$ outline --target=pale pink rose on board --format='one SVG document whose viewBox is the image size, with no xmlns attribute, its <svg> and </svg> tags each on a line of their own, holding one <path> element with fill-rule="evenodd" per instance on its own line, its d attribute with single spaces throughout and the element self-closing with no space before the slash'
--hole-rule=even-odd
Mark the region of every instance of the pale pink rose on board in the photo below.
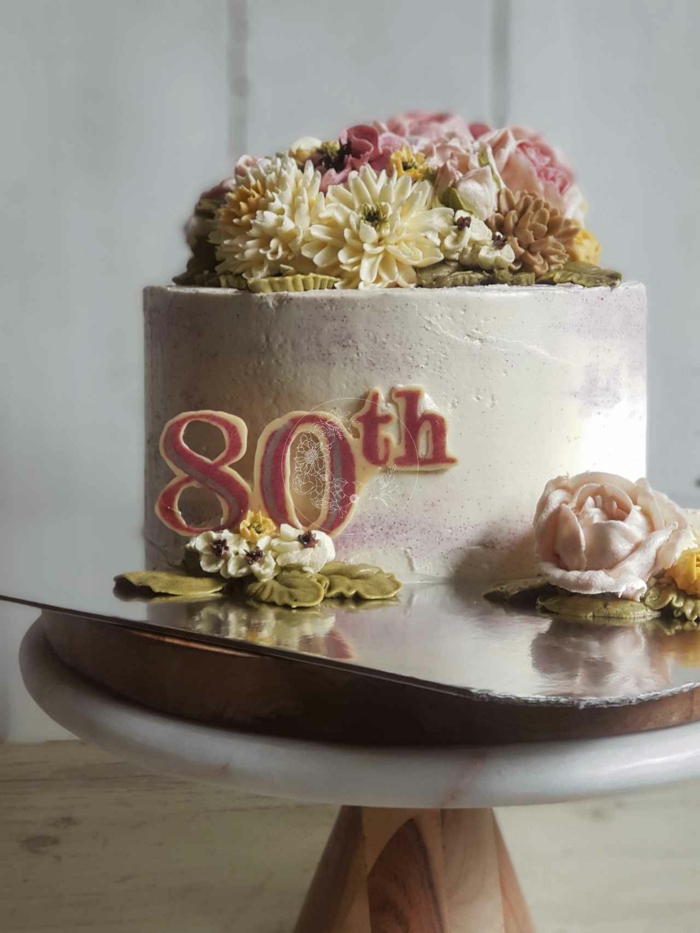
<svg viewBox="0 0 700 933">
<path fill-rule="evenodd" d="M 622 598 L 638 600 L 644 595 L 650 578 L 673 565 L 682 552 L 694 544 L 694 535 L 684 512 L 666 496 L 652 490 L 645 478 L 633 483 L 618 475 L 588 472 L 572 476 L 560 476 L 548 483 L 538 503 L 534 520 L 536 553 L 540 563 L 540 570 L 552 584 L 576 593 L 589 594 L 614 594 Z"/>
<path fill-rule="evenodd" d="M 434 140 L 443 136 L 456 136 L 468 141 L 472 138 L 468 124 L 461 116 L 448 112 L 423 110 L 403 112 L 386 121 L 386 126 L 389 131 L 399 136 L 412 139 Z"/>
<path fill-rule="evenodd" d="M 370 165 L 375 171 L 379 172 L 387 168 L 391 154 L 405 144 L 405 140 L 391 132 L 382 130 L 381 127 L 361 124 L 342 131 L 339 136 L 340 152 L 332 159 L 317 158 L 314 163 L 322 174 L 321 191 L 325 192 L 331 185 L 342 184 L 346 181 L 351 171 L 358 171 L 365 164 Z"/>
<path fill-rule="evenodd" d="M 479 132 L 477 142 L 479 149 L 490 145 L 496 165 L 506 186 L 513 191 L 526 191 L 542 197 L 565 216 L 582 223 L 585 206 L 580 190 L 576 184 L 573 170 L 561 152 L 547 143 L 541 135 L 530 129 L 516 126 L 502 129 Z M 479 130 L 486 130 L 485 126 L 478 126 Z"/>
</svg>

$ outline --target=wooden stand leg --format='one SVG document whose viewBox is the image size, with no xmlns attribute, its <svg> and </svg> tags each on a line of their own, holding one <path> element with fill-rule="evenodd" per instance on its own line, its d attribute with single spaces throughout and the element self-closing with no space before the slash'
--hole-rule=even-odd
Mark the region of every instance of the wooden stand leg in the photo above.
<svg viewBox="0 0 700 933">
<path fill-rule="evenodd" d="M 492 810 L 413 810 L 342 807 L 312 882 L 294 933 L 534 933 L 534 929 L 506 848 Z"/>
</svg>

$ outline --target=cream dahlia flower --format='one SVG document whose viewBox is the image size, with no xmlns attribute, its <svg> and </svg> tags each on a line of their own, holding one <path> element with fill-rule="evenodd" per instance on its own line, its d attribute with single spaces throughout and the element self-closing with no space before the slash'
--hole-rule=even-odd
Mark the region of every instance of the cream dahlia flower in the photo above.
<svg viewBox="0 0 700 933">
<path fill-rule="evenodd" d="M 339 288 L 363 288 L 410 287 L 417 283 L 416 269 L 432 265 L 444 259 L 439 240 L 452 222 L 453 210 L 442 207 L 430 207 L 433 194 L 433 186 L 427 181 L 414 182 L 409 175 L 387 177 L 386 172 L 377 173 L 369 166 L 363 166 L 360 171 L 351 173 L 346 186 L 331 186 L 325 196 L 317 200 L 302 252 L 325 273 L 339 277 Z"/>
<path fill-rule="evenodd" d="M 314 272 L 312 264 L 301 255 L 301 246 L 310 221 L 310 214 L 319 195 L 320 175 L 309 162 L 302 170 L 291 156 L 257 160 L 244 168 L 233 191 L 229 192 L 217 219 L 217 226 L 210 239 L 217 247 L 218 271 L 242 275 L 248 280 L 282 274 Z"/>
</svg>

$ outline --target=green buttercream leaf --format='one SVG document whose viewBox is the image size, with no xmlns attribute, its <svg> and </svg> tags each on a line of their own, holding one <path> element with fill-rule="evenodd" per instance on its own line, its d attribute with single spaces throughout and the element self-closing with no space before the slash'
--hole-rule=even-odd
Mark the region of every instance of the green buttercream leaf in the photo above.
<svg viewBox="0 0 700 933">
<path fill-rule="evenodd" d="M 569 261 L 561 266 L 550 270 L 546 273 L 537 277 L 537 284 L 575 284 L 587 287 L 598 287 L 602 286 L 615 287 L 622 281 L 621 273 L 589 263 Z"/>
<path fill-rule="evenodd" d="M 523 272 L 514 272 L 508 269 L 491 271 L 480 269 L 462 267 L 457 261 L 447 260 L 428 267 L 416 270 L 420 287 L 437 288 L 481 285 L 504 284 L 519 286 L 535 285 L 536 281 L 535 273 Z"/>
<path fill-rule="evenodd" d="M 281 573 L 271 581 L 256 581 L 247 585 L 245 591 L 248 596 L 261 602 L 292 608 L 308 608 L 318 605 L 323 599 L 328 585 L 327 580 L 316 575 L 299 570 L 289 570 Z"/>
<path fill-rule="evenodd" d="M 469 211 L 469 209 L 457 191 L 454 187 L 448 187 L 443 193 L 440 199 L 443 205 L 455 211 Z"/>
<path fill-rule="evenodd" d="M 181 286 L 200 287 L 219 287 L 219 277 L 215 270 L 216 260 L 214 247 L 205 240 L 200 240 L 197 244 L 193 254 L 188 261 L 185 272 L 172 278 L 174 283 Z"/>
<path fill-rule="evenodd" d="M 491 281 L 496 284 L 507 284 L 517 286 L 528 286 L 536 284 L 536 277 L 535 273 L 527 272 L 514 272 L 505 268 L 504 270 L 495 270 L 490 276 Z"/>
<path fill-rule="evenodd" d="M 217 276 L 217 282 L 210 287 L 217 287 L 241 290 L 248 290 L 248 284 L 245 278 L 241 275 L 226 273 L 219 273 Z"/>
<path fill-rule="evenodd" d="M 326 563 L 320 574 L 328 580 L 328 587 L 326 593 L 326 598 L 357 598 L 367 600 L 375 600 L 388 599 L 395 596 L 400 590 L 402 585 L 393 574 L 387 573 L 375 566 L 367 564 L 349 564 L 338 561 Z"/>
<path fill-rule="evenodd" d="M 537 577 L 518 579 L 499 584 L 490 588 L 483 594 L 486 599 L 497 602 L 513 603 L 517 605 L 534 605 L 538 597 L 555 591 L 553 586 L 542 575 Z"/>
<path fill-rule="evenodd" d="M 466 269 L 460 266 L 456 261 L 447 260 L 416 271 L 419 285 L 423 287 L 436 288 L 489 284 L 489 281 L 493 281 L 491 274 L 483 270 L 477 269 Z"/>
<path fill-rule="evenodd" d="M 160 571 L 136 571 L 121 574 L 115 577 L 117 587 L 144 589 L 148 590 L 152 593 L 195 598 L 211 595 L 221 592 L 228 582 L 220 577 L 206 576 L 191 576 L 179 573 Z"/>
<path fill-rule="evenodd" d="M 656 617 L 658 613 L 643 603 L 614 597 L 591 596 L 576 594 L 561 594 L 551 597 L 538 599 L 537 607 L 552 613 L 566 616 L 572 618 L 589 621 L 600 619 L 608 619 L 620 622 L 638 622 Z"/>
<path fill-rule="evenodd" d="M 665 611 L 675 619 L 695 625 L 700 619 L 700 599 L 690 595 L 678 588 L 675 582 L 665 581 L 650 587 L 643 599 L 644 604 L 651 609 L 659 611 Z"/>
<path fill-rule="evenodd" d="M 248 282 L 248 289 L 252 292 L 262 294 L 278 292 L 298 292 L 329 289 L 333 288 L 340 279 L 330 276 L 313 273 L 302 275 L 301 274 L 254 279 Z"/>
</svg>

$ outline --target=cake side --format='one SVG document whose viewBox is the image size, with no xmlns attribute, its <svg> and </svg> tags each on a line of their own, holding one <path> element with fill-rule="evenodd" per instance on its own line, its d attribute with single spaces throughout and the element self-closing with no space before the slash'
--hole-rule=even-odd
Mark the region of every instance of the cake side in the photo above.
<svg viewBox="0 0 700 933">
<path fill-rule="evenodd" d="M 528 572 L 532 559 L 532 506 L 549 477 L 593 468 L 637 477 L 645 473 L 646 407 L 645 293 L 642 285 L 627 282 L 615 289 L 566 286 L 441 288 L 258 294 L 241 291 L 152 287 L 145 290 L 146 360 L 146 533 L 151 560 L 179 560 L 186 539 L 169 530 L 155 515 L 155 499 L 174 475 L 159 452 L 159 438 L 168 420 L 185 411 L 214 410 L 239 417 L 248 428 L 247 448 L 234 468 L 253 488 L 253 506 L 261 505 L 254 474 L 255 448 L 267 427 L 290 412 L 323 412 L 339 422 L 355 446 L 363 426 L 350 420 L 366 405 L 368 393 L 377 389 L 378 409 L 389 418 L 378 437 L 389 445 L 386 463 L 370 471 L 357 470 L 359 481 L 349 494 L 341 485 L 333 493 L 351 517 L 335 539 L 345 558 L 379 564 L 404 580 L 457 575 L 488 579 Z M 287 476 L 300 524 L 313 528 L 319 516 L 313 493 L 334 477 L 311 441 L 304 446 L 303 432 L 287 455 Z M 414 439 L 407 438 L 401 387 L 421 387 L 420 412 L 436 415 L 421 422 Z M 217 499 L 209 492 L 182 506 L 198 524 L 220 514 Z M 210 458 L 217 455 L 219 440 L 193 432 L 192 446 Z M 446 438 L 443 462 L 430 464 L 430 446 L 443 424 Z M 404 449 L 414 443 L 412 467 Z"/>
</svg>

